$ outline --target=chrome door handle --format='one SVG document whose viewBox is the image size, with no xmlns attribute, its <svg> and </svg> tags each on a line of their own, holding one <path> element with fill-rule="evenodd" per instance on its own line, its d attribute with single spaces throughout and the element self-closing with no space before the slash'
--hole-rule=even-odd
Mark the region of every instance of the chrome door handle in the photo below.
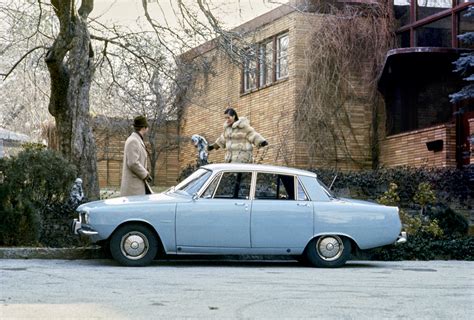
<svg viewBox="0 0 474 320">
<path fill-rule="evenodd" d="M 309 207 L 309 204 L 305 203 L 297 203 L 298 207 L 299 206 Z"/>
<path fill-rule="evenodd" d="M 237 206 L 243 206 L 246 204 L 242 202 L 243 203 L 237 202 L 234 204 Z"/>
</svg>

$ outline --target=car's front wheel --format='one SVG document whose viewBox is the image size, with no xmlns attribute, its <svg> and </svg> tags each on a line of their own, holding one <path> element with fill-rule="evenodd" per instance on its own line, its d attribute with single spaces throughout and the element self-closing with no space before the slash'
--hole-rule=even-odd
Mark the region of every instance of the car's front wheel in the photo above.
<svg viewBox="0 0 474 320">
<path fill-rule="evenodd" d="M 308 259 L 313 266 L 329 268 L 330 267 L 342 267 L 350 257 L 351 253 L 351 241 L 347 238 L 336 235 L 325 235 L 314 239 L 309 244 L 306 253 Z"/>
<path fill-rule="evenodd" d="M 121 264 L 127 266 L 144 266 L 149 264 L 153 260 L 157 253 L 158 249 L 158 240 L 155 234 L 146 226 L 139 224 L 125 224 L 115 231 L 110 240 L 110 251 L 113 258 Z"/>
</svg>

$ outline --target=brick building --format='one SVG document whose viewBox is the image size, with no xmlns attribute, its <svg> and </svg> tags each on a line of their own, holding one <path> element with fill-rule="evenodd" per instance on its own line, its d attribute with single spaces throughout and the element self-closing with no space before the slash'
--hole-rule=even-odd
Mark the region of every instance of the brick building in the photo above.
<svg viewBox="0 0 474 320">
<path fill-rule="evenodd" d="M 255 161 L 299 167 L 333 167 L 345 170 L 398 165 L 459 167 L 469 163 L 469 134 L 472 135 L 473 104 L 456 105 L 450 104 L 448 95 L 458 90 L 463 84 L 458 75 L 452 73 L 452 63 L 463 50 L 456 37 L 460 33 L 473 30 L 473 20 L 462 15 L 471 3 L 460 0 L 419 5 L 413 0 L 397 2 L 393 7 L 399 26 L 397 30 L 397 49 L 388 51 L 378 85 L 381 104 L 374 107 L 371 92 L 374 85 L 370 78 L 370 60 L 366 69 L 355 70 L 346 76 L 355 93 L 343 103 L 350 126 L 336 132 L 344 142 L 344 148 L 336 144 L 334 153 L 329 156 L 326 151 L 310 154 L 306 147 L 309 142 L 299 139 L 300 124 L 295 121 L 298 115 L 301 96 L 307 85 L 304 74 L 308 67 L 307 50 L 309 42 L 315 40 L 311 36 L 324 28 L 321 12 L 316 9 L 297 7 L 302 1 L 292 1 L 290 5 L 283 5 L 238 27 L 232 31 L 244 35 L 245 42 L 253 44 L 246 49 L 254 50 L 256 58 L 245 58 L 241 65 L 236 64 L 217 47 L 217 41 L 208 42 L 182 55 L 184 62 L 204 62 L 210 67 L 207 71 L 196 75 L 191 88 L 187 90 L 180 122 L 180 137 L 190 137 L 194 134 L 204 135 L 211 143 L 222 133 L 223 111 L 228 107 L 234 107 L 240 115 L 249 118 L 252 126 L 266 138 L 270 144 L 268 148 L 254 152 Z M 181 143 L 179 154 L 180 169 L 195 162 L 195 151 L 190 143 Z M 224 158 L 224 150 L 210 152 L 210 162 L 221 162 Z M 375 1 L 335 1 L 328 1 L 341 6 L 357 3 L 371 4 Z"/>
</svg>

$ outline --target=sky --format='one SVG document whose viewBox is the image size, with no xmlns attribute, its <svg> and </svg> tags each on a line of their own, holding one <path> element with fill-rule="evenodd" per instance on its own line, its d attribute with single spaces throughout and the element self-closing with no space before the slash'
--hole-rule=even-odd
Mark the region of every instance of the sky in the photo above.
<svg viewBox="0 0 474 320">
<path fill-rule="evenodd" d="M 208 2 L 213 13 L 227 28 L 232 28 L 267 12 L 286 2 L 285 0 L 209 0 L 203 2 Z M 133 28 L 140 16 L 143 22 L 143 15 L 142 0 L 95 0 L 94 4 L 95 6 L 90 18 L 98 18 L 101 22 L 109 24 L 114 23 L 128 26 Z M 173 7 L 176 7 L 176 0 L 148 0 L 148 9 L 153 18 L 159 20 L 163 20 L 163 12 L 170 25 L 174 25 L 176 21 L 174 18 Z M 182 2 L 191 4 L 197 1 L 185 0 Z"/>
</svg>

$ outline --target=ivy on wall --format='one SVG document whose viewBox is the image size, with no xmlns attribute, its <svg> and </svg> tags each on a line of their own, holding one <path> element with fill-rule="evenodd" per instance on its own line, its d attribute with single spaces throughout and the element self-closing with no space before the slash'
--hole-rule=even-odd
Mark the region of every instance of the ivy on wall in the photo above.
<svg viewBox="0 0 474 320">
<path fill-rule="evenodd" d="M 393 47 L 394 18 L 392 11 L 391 1 L 382 1 L 366 6 L 353 6 L 347 5 L 340 7 L 333 6 L 325 7 L 329 14 L 319 15 L 322 27 L 315 29 L 309 40 L 305 50 L 306 62 L 305 83 L 298 100 L 296 118 L 298 139 L 304 143 L 311 163 L 321 167 L 337 167 L 339 162 L 347 161 L 359 168 L 368 167 L 370 162 L 377 166 L 378 151 L 377 110 L 381 100 L 377 90 L 377 78 L 382 67 L 387 51 Z M 367 121 L 370 127 L 361 129 L 370 131 L 369 142 L 360 136 L 361 127 L 356 128 L 353 118 L 354 112 L 349 109 L 353 103 L 360 104 L 368 104 L 372 110 L 373 118 Z"/>
</svg>

